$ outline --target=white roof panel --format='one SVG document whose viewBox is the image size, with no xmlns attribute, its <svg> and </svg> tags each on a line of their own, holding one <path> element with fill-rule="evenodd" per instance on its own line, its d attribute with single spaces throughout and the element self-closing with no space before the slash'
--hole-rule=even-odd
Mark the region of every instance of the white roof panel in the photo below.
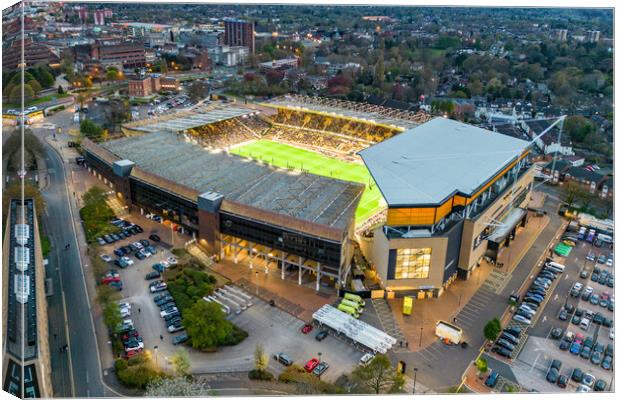
<svg viewBox="0 0 620 400">
<path fill-rule="evenodd" d="M 469 195 L 504 168 L 529 146 L 529 142 L 445 118 L 436 118 L 359 152 L 388 204 L 392 206 L 406 206 L 420 204 L 437 205 L 456 191 Z"/>
</svg>

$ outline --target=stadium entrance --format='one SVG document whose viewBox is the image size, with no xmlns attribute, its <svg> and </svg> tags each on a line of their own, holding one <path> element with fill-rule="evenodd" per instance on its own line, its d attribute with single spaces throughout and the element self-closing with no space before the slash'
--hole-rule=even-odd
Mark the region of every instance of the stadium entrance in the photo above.
<svg viewBox="0 0 620 400">
<path fill-rule="evenodd" d="M 241 263 L 250 270 L 263 271 L 267 274 L 278 274 L 282 280 L 296 281 L 298 285 L 312 286 L 317 292 L 322 287 L 334 288 L 339 278 L 337 269 L 306 258 L 228 235 L 222 235 L 220 257 L 236 264 Z"/>
</svg>

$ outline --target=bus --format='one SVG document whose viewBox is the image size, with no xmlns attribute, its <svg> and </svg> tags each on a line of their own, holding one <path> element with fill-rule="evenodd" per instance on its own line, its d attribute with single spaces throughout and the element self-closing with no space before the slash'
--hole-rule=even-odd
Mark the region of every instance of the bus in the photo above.
<svg viewBox="0 0 620 400">
<path fill-rule="evenodd" d="M 363 307 L 365 306 L 365 301 L 359 296 L 352 293 L 345 293 L 344 297 L 345 299 L 353 301 L 359 304 Z"/>
<path fill-rule="evenodd" d="M 348 314 L 356 319 L 359 318 L 359 313 L 352 307 L 348 306 L 344 304 L 340 304 L 337 308 L 341 311 Z"/>
<path fill-rule="evenodd" d="M 346 299 L 342 299 L 344 300 L 341 300 L 340 304 L 346 305 L 353 308 L 360 314 L 364 313 L 363 312 L 363 308 L 359 303 Z"/>
</svg>

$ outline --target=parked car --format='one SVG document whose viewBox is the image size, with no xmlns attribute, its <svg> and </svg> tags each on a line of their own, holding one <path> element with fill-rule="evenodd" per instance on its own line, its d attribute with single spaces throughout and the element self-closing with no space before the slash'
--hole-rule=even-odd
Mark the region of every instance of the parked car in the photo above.
<svg viewBox="0 0 620 400">
<path fill-rule="evenodd" d="M 605 391 L 605 390 L 607 386 L 607 382 L 601 379 L 597 379 L 594 384 L 594 391 Z"/>
<path fill-rule="evenodd" d="M 566 388 L 568 383 L 569 379 L 566 375 L 560 375 L 558 378 L 556 383 L 558 387 L 562 388 Z"/>
<path fill-rule="evenodd" d="M 321 341 L 325 339 L 328 335 L 328 332 L 325 330 L 321 331 L 315 336 L 315 338 L 317 341 Z"/>
<path fill-rule="evenodd" d="M 329 368 L 329 364 L 327 362 L 323 361 L 322 360 L 312 371 L 312 372 L 315 376 L 319 376 L 319 377 Z"/>
<path fill-rule="evenodd" d="M 130 258 L 125 256 L 121 258 L 121 260 L 128 264 L 130 266 L 134 264 L 134 261 Z"/>
<path fill-rule="evenodd" d="M 107 262 L 111 262 L 114 260 L 109 255 L 105 254 L 100 254 L 100 259 L 107 263 Z"/>
<path fill-rule="evenodd" d="M 137 259 L 142 260 L 146 259 L 146 255 L 145 255 L 140 251 L 136 251 L 134 254 L 134 255 Z"/>
<path fill-rule="evenodd" d="M 293 364 L 293 361 L 287 354 L 283 353 L 275 353 L 273 357 L 275 360 L 286 366 L 289 366 Z"/>
<path fill-rule="evenodd" d="M 158 271 L 154 271 L 147 274 L 146 274 L 145 278 L 146 280 L 150 280 L 158 278 L 162 277 L 161 276 L 161 275 Z"/>
<path fill-rule="evenodd" d="M 177 345 L 186 342 L 189 338 L 189 336 L 186 333 L 173 337 L 172 341 L 173 345 Z"/>
<path fill-rule="evenodd" d="M 107 243 L 104 239 L 103 237 L 97 237 L 96 240 L 99 245 L 102 246 L 106 245 Z"/>
<path fill-rule="evenodd" d="M 312 372 L 317 366 L 319 364 L 319 360 L 315 358 L 313 358 L 309 360 L 308 361 L 304 366 L 304 369 L 308 372 Z"/>
<path fill-rule="evenodd" d="M 582 380 L 584 374 L 582 370 L 579 368 L 575 368 L 572 373 L 571 375 L 571 379 L 575 382 L 580 383 Z"/>
<path fill-rule="evenodd" d="M 301 331 L 303 334 L 307 334 L 311 332 L 313 329 L 313 325 L 309 324 L 305 324 L 301 329 Z"/>
<path fill-rule="evenodd" d="M 149 239 L 155 242 L 157 242 L 161 241 L 161 238 L 156 234 L 151 234 L 149 237 Z"/>
<path fill-rule="evenodd" d="M 487 378 L 484 383 L 485 383 L 485 385 L 491 388 L 493 388 L 496 386 L 498 378 L 499 378 L 499 373 L 495 371 L 493 371 Z"/>
<path fill-rule="evenodd" d="M 590 388 L 592 387 L 596 379 L 593 375 L 586 373 L 585 375 L 584 373 L 582 380 L 582 384 Z"/>
<path fill-rule="evenodd" d="M 492 348 L 492 351 L 500 355 L 509 359 L 513 358 L 512 357 L 512 352 L 505 348 L 498 346 L 496 346 Z"/>
</svg>

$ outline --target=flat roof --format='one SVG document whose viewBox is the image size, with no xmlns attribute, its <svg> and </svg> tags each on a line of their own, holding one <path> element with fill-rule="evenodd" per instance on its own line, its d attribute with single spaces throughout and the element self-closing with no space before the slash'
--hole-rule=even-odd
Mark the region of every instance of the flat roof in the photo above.
<svg viewBox="0 0 620 400">
<path fill-rule="evenodd" d="M 304 173 L 291 172 L 227 153 L 208 150 L 192 143 L 184 135 L 167 132 L 160 132 L 119 139 L 99 144 L 119 157 L 133 161 L 139 169 L 192 189 L 200 193 L 215 192 L 222 194 L 225 198 L 245 205 L 310 222 L 340 229 L 347 229 L 354 216 L 359 199 L 364 189 L 362 184 Z"/>
<path fill-rule="evenodd" d="M 379 106 L 368 103 L 362 103 L 343 101 L 336 101 L 324 98 L 295 95 L 285 95 L 273 99 L 263 104 L 269 106 L 296 109 L 302 111 L 329 114 L 336 116 L 355 119 L 362 122 L 392 126 L 396 129 L 406 129 L 416 127 L 426 116 L 418 114 L 419 122 L 393 116 L 388 116 L 384 113 L 380 112 Z M 416 113 L 409 112 L 411 118 L 416 117 Z M 406 113 L 407 111 L 391 109 L 393 111 L 398 111 Z"/>
<path fill-rule="evenodd" d="M 229 119 L 236 118 L 256 112 L 255 110 L 246 108 L 233 106 L 229 104 L 210 104 L 205 106 L 195 108 L 190 111 L 183 111 L 148 120 L 139 121 L 134 123 L 129 123 L 122 126 L 134 131 L 151 132 L 169 131 L 178 132 L 211 124 Z"/>
<path fill-rule="evenodd" d="M 445 118 L 436 118 L 359 152 L 389 206 L 410 206 L 418 204 L 438 205 L 455 192 L 471 194 L 513 161 L 529 146 L 529 142 Z"/>
</svg>

